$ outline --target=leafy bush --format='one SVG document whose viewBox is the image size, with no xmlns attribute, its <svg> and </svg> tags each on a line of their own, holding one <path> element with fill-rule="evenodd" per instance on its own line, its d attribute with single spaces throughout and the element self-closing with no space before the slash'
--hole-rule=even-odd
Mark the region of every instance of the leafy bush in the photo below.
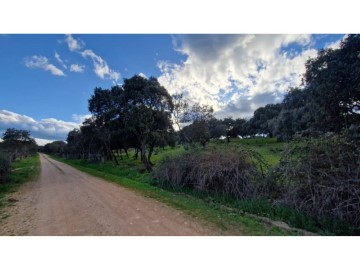
<svg viewBox="0 0 360 270">
<path fill-rule="evenodd" d="M 0 183 L 2 183 L 6 181 L 7 174 L 9 173 L 10 169 L 10 163 L 9 158 L 7 154 L 3 152 L 0 152 Z"/>
<path fill-rule="evenodd" d="M 238 198 L 255 198 L 259 197 L 266 192 L 267 185 L 262 170 L 267 167 L 263 159 L 255 152 L 241 148 L 225 148 L 205 150 L 194 149 L 176 157 L 168 157 L 163 159 L 155 171 L 155 175 L 159 180 L 161 185 L 166 185 L 175 189 L 184 188 L 192 188 L 200 191 L 213 193 Z"/>
<path fill-rule="evenodd" d="M 276 191 L 273 195 L 277 202 L 288 205 L 313 216 L 320 220 L 334 219 L 348 223 L 357 228 L 360 226 L 360 147 L 355 142 L 338 135 L 331 135 L 329 134 L 319 138 L 306 141 L 299 141 L 291 143 L 285 151 L 281 161 L 270 176 L 273 182 L 276 187 Z"/>
</svg>

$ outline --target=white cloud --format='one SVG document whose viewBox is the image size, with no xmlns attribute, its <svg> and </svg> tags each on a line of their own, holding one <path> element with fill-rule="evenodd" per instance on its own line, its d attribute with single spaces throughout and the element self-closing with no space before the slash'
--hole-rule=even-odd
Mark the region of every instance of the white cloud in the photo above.
<svg viewBox="0 0 360 270">
<path fill-rule="evenodd" d="M 138 75 L 142 77 L 147 79 L 147 76 L 143 73 L 139 73 Z"/>
<path fill-rule="evenodd" d="M 46 57 L 42 56 L 38 56 L 34 55 L 34 56 L 25 59 L 25 63 L 26 67 L 31 68 L 37 68 L 42 69 L 46 71 L 50 71 L 53 75 L 58 76 L 65 76 L 64 72 L 58 68 L 54 65 L 49 63 L 48 59 Z"/>
<path fill-rule="evenodd" d="M 54 140 L 50 140 L 44 139 L 34 138 L 36 142 L 39 146 L 43 146 L 47 144 L 56 141 Z"/>
<path fill-rule="evenodd" d="M 77 39 L 73 38 L 71 34 L 67 34 L 65 40 L 65 41 L 67 44 L 70 51 L 77 51 L 83 48 L 85 45 L 84 41 L 80 40 L 82 39 Z"/>
<path fill-rule="evenodd" d="M 61 66 L 65 69 L 67 69 L 67 67 L 63 60 L 61 58 L 59 54 L 55 51 L 55 55 L 54 56 L 56 60 L 57 60 L 60 65 L 63 65 Z"/>
<path fill-rule="evenodd" d="M 67 122 L 53 118 L 42 119 L 38 121 L 28 116 L 24 115 L 17 114 L 17 113 L 5 110 L 0 110 L 0 130 L 6 130 L 7 128 L 11 128 L 24 129 L 30 131 L 31 135 L 37 139 L 50 140 L 66 140 L 68 132 L 69 132 L 75 128 L 79 128 L 80 124 L 73 122 Z"/>
<path fill-rule="evenodd" d="M 85 69 L 85 65 L 73 64 L 70 66 L 70 71 L 73 72 L 83 73 Z"/>
<path fill-rule="evenodd" d="M 304 63 L 310 57 L 316 56 L 317 50 L 310 48 L 311 40 L 311 35 L 186 35 L 173 37 L 173 42 L 175 49 L 186 56 L 186 60 L 180 64 L 176 64 L 164 61 L 159 61 L 158 66 L 162 74 L 159 78 L 159 82 L 163 85 L 172 93 L 181 91 L 186 93 L 190 100 L 213 106 L 218 117 L 232 116 L 237 117 L 249 117 L 255 109 L 270 102 L 280 101 L 283 95 L 289 87 L 301 85 L 301 76 L 305 70 Z M 292 44 L 300 45 L 303 49 L 299 51 L 288 51 Z"/>
<path fill-rule="evenodd" d="M 92 116 L 91 114 L 81 115 L 76 114 L 72 114 L 72 119 L 77 123 L 82 124 L 85 120 L 86 119 L 91 117 Z"/>
<path fill-rule="evenodd" d="M 105 60 L 104 60 L 99 56 L 95 54 L 92 50 L 86 49 L 88 50 L 84 50 L 81 54 L 84 58 L 90 57 L 92 59 L 94 67 L 94 71 L 96 75 L 102 79 L 110 79 L 114 81 L 116 83 L 120 78 L 120 73 L 109 68 L 109 67 Z"/>
<path fill-rule="evenodd" d="M 80 39 L 76 39 L 70 35 L 66 35 L 65 40 L 67 44 L 70 51 L 80 53 L 82 57 L 86 59 L 90 57 L 93 63 L 94 68 L 94 72 L 99 78 L 112 80 L 115 85 L 120 78 L 121 74 L 117 71 L 111 69 L 105 60 L 101 57 L 93 52 L 92 50 L 88 49 L 81 51 L 81 49 L 85 46 L 85 42 Z M 72 64 L 69 71 L 76 72 L 84 72 L 85 65 Z"/>
<path fill-rule="evenodd" d="M 342 41 L 346 39 L 348 35 L 344 35 L 343 38 L 340 39 L 330 43 L 326 44 L 326 46 L 324 47 L 334 49 L 339 49 Z"/>
</svg>

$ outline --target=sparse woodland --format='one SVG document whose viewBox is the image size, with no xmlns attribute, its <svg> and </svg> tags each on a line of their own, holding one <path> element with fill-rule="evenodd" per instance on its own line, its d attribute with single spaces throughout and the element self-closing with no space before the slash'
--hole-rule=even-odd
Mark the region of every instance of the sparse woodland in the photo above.
<svg viewBox="0 0 360 270">
<path fill-rule="evenodd" d="M 301 87 L 289 89 L 282 102 L 278 104 L 269 104 L 256 110 L 251 119 L 217 119 L 212 107 L 205 104 L 192 103 L 181 93 L 171 96 L 165 88 L 153 77 L 148 79 L 137 75 L 129 79 L 125 79 L 123 85 L 114 86 L 109 89 L 96 88 L 89 100 L 89 107 L 92 117 L 84 121 L 81 127 L 70 132 L 67 138 L 67 143 L 55 142 L 45 146 L 41 150 L 50 154 L 55 154 L 70 159 L 80 159 L 97 162 L 113 162 L 115 166 L 121 164 L 121 159 L 140 159 L 146 172 L 153 172 L 158 185 L 173 189 L 189 189 L 208 194 L 214 194 L 239 200 L 265 200 L 275 207 L 285 206 L 310 216 L 320 224 L 326 224 L 330 220 L 338 221 L 347 226 L 352 234 L 360 234 L 360 48 L 360 35 L 349 35 L 341 44 L 339 49 L 326 49 L 319 51 L 317 57 L 306 61 L 306 69 Z M 240 146 L 225 146 L 239 136 L 245 139 L 252 137 L 273 137 L 286 144 L 280 160 L 275 166 L 270 166 L 260 154 Z M 154 166 L 153 157 L 159 149 L 181 145 L 186 149 L 183 153 L 162 159 Z M 220 137 L 225 138 L 224 143 L 218 148 L 209 147 L 209 142 Z"/>
</svg>

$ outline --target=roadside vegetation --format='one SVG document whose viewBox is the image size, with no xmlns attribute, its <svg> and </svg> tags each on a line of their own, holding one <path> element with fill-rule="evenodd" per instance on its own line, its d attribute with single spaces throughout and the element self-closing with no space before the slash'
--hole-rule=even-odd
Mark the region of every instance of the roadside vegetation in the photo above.
<svg viewBox="0 0 360 270">
<path fill-rule="evenodd" d="M 7 195 L 15 191 L 22 184 L 38 176 L 40 165 L 39 157 L 37 153 L 38 147 L 34 139 L 30 137 L 29 131 L 10 128 L 4 132 L 1 143 L 0 141 L 0 208 L 6 204 L 4 200 Z"/>
<path fill-rule="evenodd" d="M 38 175 L 40 171 L 40 163 L 39 156 L 40 155 L 36 154 L 20 160 L 13 161 L 10 166 L 9 171 L 6 182 L 0 183 L 0 208 L 8 204 L 9 202 L 8 200 L 4 200 L 8 197 L 8 195 L 14 192 L 23 184 L 27 182 L 35 179 Z"/>
<path fill-rule="evenodd" d="M 10 181 L 9 175 L 12 169 L 11 164 L 16 161 L 35 155 L 37 153 L 38 147 L 34 139 L 30 137 L 30 132 L 24 130 L 20 130 L 12 128 L 8 128 L 4 133 L 2 138 L 2 142 L 0 142 L 0 185 L 6 183 Z"/>
<path fill-rule="evenodd" d="M 208 206 L 219 205 L 219 209 L 228 209 L 236 218 L 245 212 L 284 221 L 293 226 L 326 235 L 358 235 L 360 223 L 360 78 L 360 35 L 348 35 L 341 43 L 339 49 L 322 49 L 316 57 L 306 61 L 302 87 L 289 88 L 281 103 L 266 105 L 257 109 L 251 119 L 234 118 L 216 119 L 212 106 L 190 102 L 182 92 L 172 95 L 153 77 L 148 79 L 137 75 L 110 89 L 95 88 L 94 93 L 89 100 L 89 110 L 92 116 L 84 121 L 81 127 L 70 132 L 66 142 L 55 142 L 40 148 L 43 152 L 60 156 L 79 167 L 92 173 L 98 173 L 107 178 L 127 179 L 124 185 L 143 185 L 173 194 L 187 194 L 189 200 L 200 200 Z"/>
</svg>

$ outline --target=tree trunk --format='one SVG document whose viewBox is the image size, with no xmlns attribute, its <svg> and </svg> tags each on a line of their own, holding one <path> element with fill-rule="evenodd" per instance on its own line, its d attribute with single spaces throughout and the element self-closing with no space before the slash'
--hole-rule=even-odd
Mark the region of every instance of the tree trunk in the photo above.
<svg viewBox="0 0 360 270">
<path fill-rule="evenodd" d="M 152 167 L 154 164 L 152 164 L 151 159 L 151 158 L 153 151 L 154 147 L 150 147 L 148 155 L 148 161 Z"/>
<path fill-rule="evenodd" d="M 139 149 L 137 148 L 135 148 L 134 160 L 135 158 L 137 160 L 138 159 L 138 155 Z"/>
<path fill-rule="evenodd" d="M 129 158 L 129 157 L 128 153 L 127 148 L 124 148 L 125 153 L 127 158 Z"/>
<path fill-rule="evenodd" d="M 116 166 L 120 165 L 119 164 L 118 160 L 115 154 L 110 150 L 113 156 Z"/>
<path fill-rule="evenodd" d="M 153 171 L 152 170 L 152 167 L 150 163 L 149 163 L 147 158 L 146 155 L 146 148 L 145 144 L 142 144 L 141 147 L 141 160 L 144 165 L 146 170 L 149 172 Z"/>
</svg>

